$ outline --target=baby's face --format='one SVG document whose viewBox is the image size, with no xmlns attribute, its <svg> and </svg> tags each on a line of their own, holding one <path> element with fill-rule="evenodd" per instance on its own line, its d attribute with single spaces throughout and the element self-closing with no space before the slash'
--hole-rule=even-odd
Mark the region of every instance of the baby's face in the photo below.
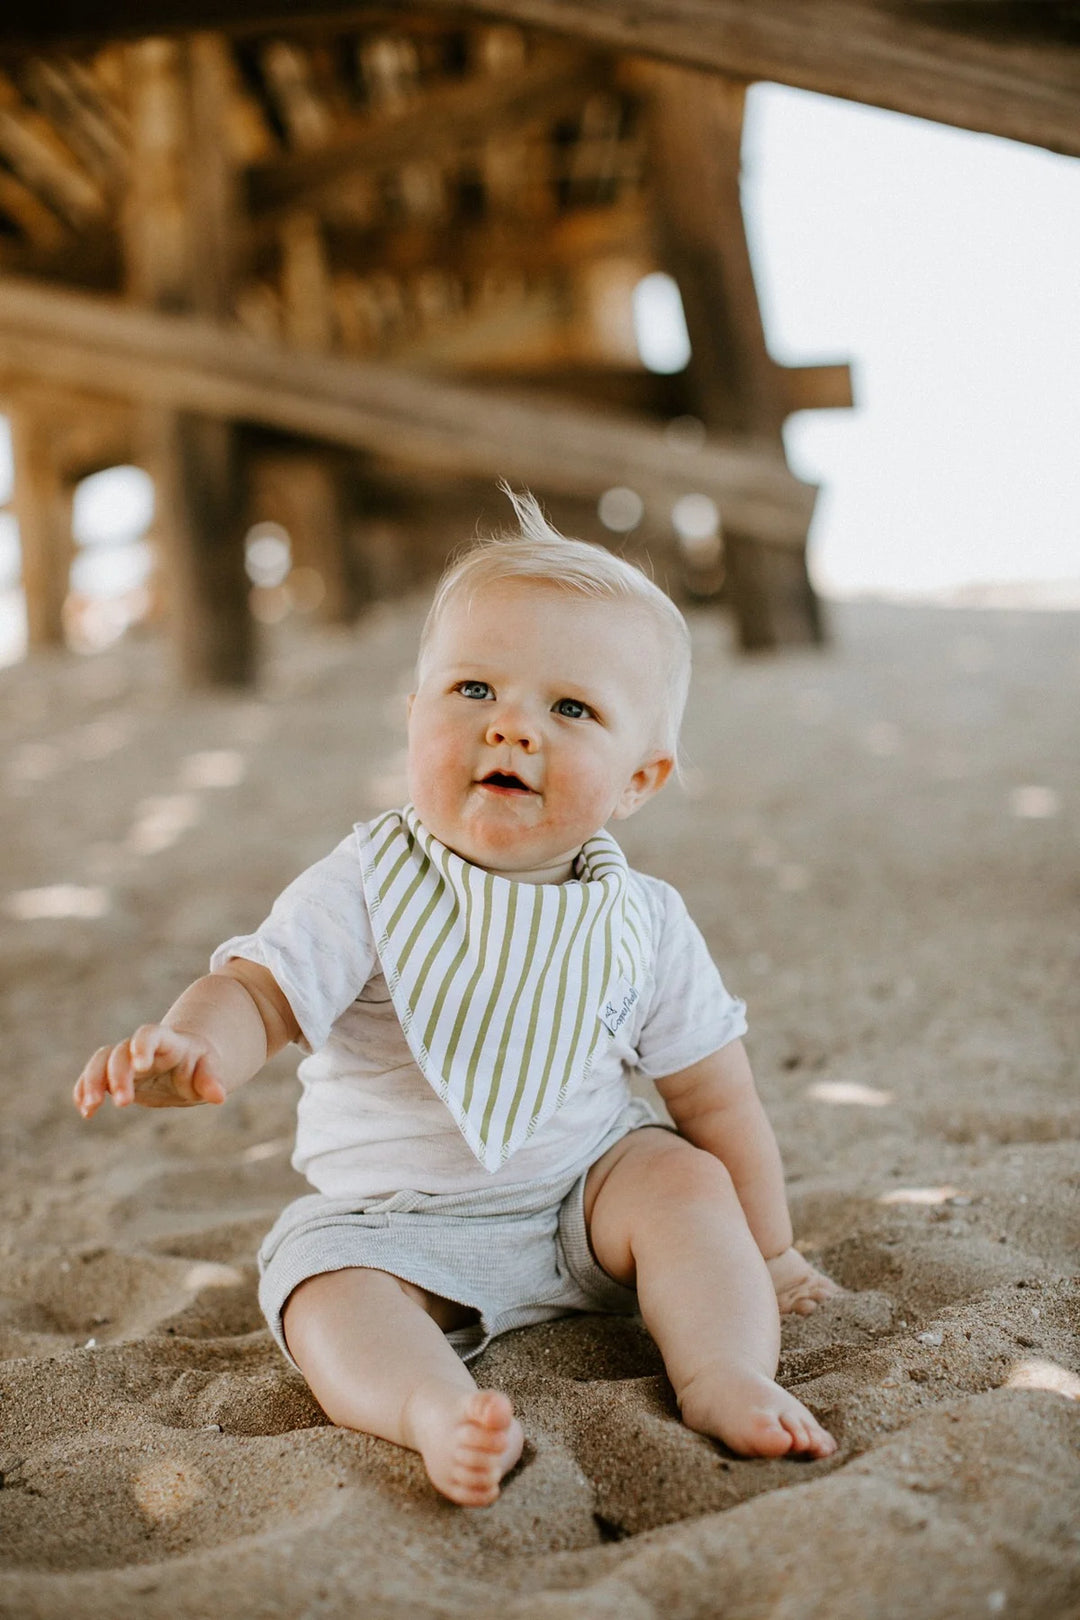
<svg viewBox="0 0 1080 1620">
<path fill-rule="evenodd" d="M 627 816 L 664 784 L 673 762 L 654 742 L 667 688 L 658 632 L 646 611 L 632 605 L 577 597 L 540 582 L 512 580 L 489 585 L 470 597 L 451 597 L 435 627 L 423 658 L 409 713 L 409 793 L 423 823 L 439 840 L 471 863 L 505 876 L 534 881 L 564 881 L 582 844 L 610 820 Z"/>
</svg>

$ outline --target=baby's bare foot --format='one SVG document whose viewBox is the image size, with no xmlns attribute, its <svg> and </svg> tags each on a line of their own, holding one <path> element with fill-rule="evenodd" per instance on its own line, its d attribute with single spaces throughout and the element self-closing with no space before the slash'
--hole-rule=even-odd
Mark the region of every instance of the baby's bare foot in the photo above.
<svg viewBox="0 0 1080 1620">
<path fill-rule="evenodd" d="M 780 1314 L 808 1315 L 815 1311 L 819 1305 L 842 1292 L 838 1285 L 808 1262 L 796 1249 L 790 1248 L 782 1254 L 767 1263 L 774 1285 Z"/>
<path fill-rule="evenodd" d="M 524 1435 L 507 1396 L 492 1390 L 463 1391 L 452 1385 L 417 1392 L 410 1403 L 409 1425 L 415 1446 L 423 1458 L 428 1475 L 436 1489 L 459 1505 L 475 1507 L 491 1505 L 498 1497 L 500 1480 L 517 1463 L 523 1449 Z"/>
<path fill-rule="evenodd" d="M 766 1375 L 752 1369 L 729 1369 L 700 1375 L 680 1394 L 680 1407 L 683 1420 L 690 1428 L 718 1439 L 740 1455 L 766 1457 L 805 1455 L 821 1458 L 832 1455 L 837 1448 L 835 1439 L 821 1426 L 805 1406 Z"/>
</svg>

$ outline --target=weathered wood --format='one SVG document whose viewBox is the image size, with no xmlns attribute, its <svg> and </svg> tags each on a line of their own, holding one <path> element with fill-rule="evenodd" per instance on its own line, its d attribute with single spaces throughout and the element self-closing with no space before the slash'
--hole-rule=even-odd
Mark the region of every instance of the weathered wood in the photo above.
<svg viewBox="0 0 1080 1620">
<path fill-rule="evenodd" d="M 76 241 L 74 235 L 40 199 L 32 187 L 5 170 L 0 169 L 0 209 L 24 234 L 32 249 L 45 256 L 56 255 L 61 251 L 69 251 Z M 9 243 L 0 241 L 0 253 L 8 257 Z"/>
<path fill-rule="evenodd" d="M 332 347 L 334 332 L 333 290 L 328 259 L 319 218 L 312 212 L 296 212 L 284 220 L 280 230 L 282 311 L 285 331 L 290 341 L 299 347 L 327 353 Z"/>
<path fill-rule="evenodd" d="M 609 207 L 583 207 L 543 222 L 537 230 L 529 218 L 495 218 L 478 224 L 457 219 L 435 225 L 410 222 L 392 226 L 353 227 L 338 219 L 323 224 L 323 235 L 331 262 L 348 264 L 353 270 L 368 267 L 400 276 L 430 268 L 450 270 L 467 280 L 479 280 L 493 272 L 548 272 L 587 264 L 590 260 L 618 255 L 646 257 L 651 247 L 644 210 L 636 199 L 627 199 Z"/>
<path fill-rule="evenodd" d="M 847 363 L 824 363 L 813 365 L 780 367 L 785 412 L 789 414 L 796 411 L 853 407 L 854 393 L 851 366 Z"/>
<path fill-rule="evenodd" d="M 185 87 L 187 137 L 185 210 L 188 241 L 188 301 L 192 309 L 214 319 L 225 319 L 232 315 L 234 289 L 238 272 L 239 186 L 228 138 L 230 107 L 235 84 L 230 48 L 220 34 L 198 33 L 186 41 Z"/>
<path fill-rule="evenodd" d="M 657 232 L 658 257 L 678 282 L 691 343 L 688 377 L 698 412 L 709 427 L 720 431 L 776 436 L 786 412 L 778 369 L 768 354 L 743 219 L 740 194 L 740 171 L 745 85 L 722 77 L 660 64 L 638 63 L 635 81 L 646 98 L 649 133 L 649 191 Z"/>
<path fill-rule="evenodd" d="M 772 80 L 1080 155 L 1080 47 L 1071 10 L 1052 0 L 970 0 L 948 7 L 917 0 L 701 0 L 427 0 L 432 12 L 500 19 L 551 31 L 620 53 L 644 54 L 751 80 Z M 371 24 L 372 9 L 353 0 L 138 0 L 68 0 L 63 7 L 10 6 L 0 22 L 0 41 L 12 49 L 93 38 L 133 37 L 156 29 L 300 27 L 329 20 L 342 27 Z M 391 26 L 415 26 L 413 0 L 385 0 L 378 10 Z"/>
<path fill-rule="evenodd" d="M 768 353 L 744 225 L 740 193 L 741 146 L 745 85 L 717 75 L 655 63 L 635 64 L 634 81 L 645 97 L 650 135 L 651 195 L 660 257 L 679 285 L 692 349 L 686 379 L 691 409 L 711 432 L 750 435 L 772 441 L 782 455 L 780 430 L 789 405 L 783 374 Z M 743 646 L 748 649 L 820 640 L 823 625 L 805 567 L 805 544 L 778 563 L 754 556 L 758 541 L 720 506 L 725 547 L 726 587 Z"/>
<path fill-rule="evenodd" d="M 56 400 L 29 392 L 10 400 L 7 408 L 10 415 L 14 472 L 13 507 L 18 522 L 29 645 L 34 648 L 64 644 L 63 608 L 69 589 L 70 569 L 74 554 L 72 527 L 73 481 L 64 474 L 55 447 Z"/>
<path fill-rule="evenodd" d="M 974 0 L 950 11 L 912 0 L 716 0 L 434 0 L 432 9 L 497 16 L 625 53 L 647 55 L 748 80 L 770 80 L 1080 155 L 1080 48 L 1074 20 L 1062 15 L 1061 7 L 1035 0 L 1009 8 L 1011 29 L 998 28 L 1001 0 Z M 411 0 L 392 0 L 393 11 L 407 14 Z"/>
<path fill-rule="evenodd" d="M 187 155 L 188 115 L 183 77 L 181 43 L 166 39 L 149 39 L 130 47 L 127 59 L 133 161 L 122 217 L 127 291 L 136 301 L 161 309 L 184 309 L 190 298 L 192 248 L 187 201 L 188 160 Z"/>
<path fill-rule="evenodd" d="M 317 614 L 325 623 L 344 624 L 356 618 L 359 604 L 355 574 L 349 564 L 342 480 L 336 453 L 299 448 L 286 451 L 261 453 L 253 459 L 250 470 L 250 514 L 257 519 L 278 522 L 287 530 L 292 541 L 293 565 L 314 570 L 322 581 L 323 591 Z"/>
<path fill-rule="evenodd" d="M 429 376 L 416 376 L 382 365 L 298 352 L 206 321 L 125 307 L 111 301 L 7 279 L 0 280 L 0 375 L 44 377 L 61 384 L 241 421 L 245 420 L 360 449 L 403 463 L 534 483 L 538 488 L 594 498 L 612 484 L 630 484 L 665 517 L 679 495 L 698 490 L 714 497 L 732 527 L 776 545 L 802 547 L 816 491 L 792 476 L 775 447 L 716 441 L 699 449 L 673 446 L 661 427 L 630 417 L 602 417 L 574 405 L 468 388 Z"/>
<path fill-rule="evenodd" d="M 221 322 L 231 314 L 235 266 L 234 179 L 225 133 L 230 74 L 226 43 L 218 36 L 200 35 L 184 41 L 150 40 L 133 47 L 129 58 L 132 118 L 132 191 L 124 218 L 130 289 L 140 301 L 158 310 L 192 309 Z M 237 429 L 226 413 L 207 412 L 152 388 L 141 396 L 151 405 L 144 415 L 145 457 L 157 488 L 157 531 L 161 538 L 168 614 L 180 673 L 189 685 L 245 685 L 254 675 L 254 628 L 248 608 L 242 542 L 244 507 Z"/>
<path fill-rule="evenodd" d="M 38 57 L 29 63 L 22 78 L 34 100 L 84 166 L 109 191 L 127 174 L 128 148 L 123 129 L 112 107 L 102 96 L 90 73 L 80 64 L 70 59 Z"/>
<path fill-rule="evenodd" d="M 365 169 L 382 168 L 426 158 L 444 159 L 449 152 L 483 140 L 497 127 L 504 134 L 541 118 L 553 120 L 563 112 L 579 108 L 604 69 L 580 54 L 548 49 L 522 73 L 511 75 L 478 75 L 433 87 L 416 103 L 393 104 L 389 110 L 371 116 L 364 124 L 316 149 L 252 168 L 247 176 L 248 200 L 253 217 L 316 204 L 348 174 Z"/>
<path fill-rule="evenodd" d="M 194 411 L 150 410 L 143 422 L 156 491 L 156 528 L 166 518 L 165 593 L 180 676 L 187 686 L 247 686 L 255 678 L 255 646 L 241 541 L 247 502 L 236 449 L 236 428 L 230 421 Z"/>
<path fill-rule="evenodd" d="M 46 197 L 50 205 L 73 227 L 81 227 L 101 216 L 105 209 L 105 197 L 100 185 L 87 173 L 58 136 L 47 119 L 24 104 L 9 79 L 0 73 L 0 156 L 26 184 Z"/>
</svg>

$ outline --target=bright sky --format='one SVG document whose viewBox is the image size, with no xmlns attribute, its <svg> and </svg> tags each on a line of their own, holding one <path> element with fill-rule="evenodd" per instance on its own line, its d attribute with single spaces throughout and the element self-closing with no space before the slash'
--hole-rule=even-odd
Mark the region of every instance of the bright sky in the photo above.
<svg viewBox="0 0 1080 1620">
<path fill-rule="evenodd" d="M 785 363 L 848 358 L 854 365 L 857 410 L 799 414 L 788 423 L 785 444 L 795 471 L 824 485 L 812 532 L 811 565 L 818 584 L 827 591 L 921 592 L 975 581 L 1080 580 L 1080 159 L 768 84 L 750 91 L 744 154 L 744 204 L 770 350 Z"/>
<path fill-rule="evenodd" d="M 796 415 L 786 429 L 788 458 L 799 473 L 823 486 L 811 536 L 811 568 L 825 593 L 875 592 L 917 594 L 975 582 L 1080 580 L 1080 160 L 773 85 L 757 85 L 750 92 L 744 155 L 744 201 L 769 344 L 776 359 L 790 363 L 849 359 L 854 365 L 857 409 Z M 145 483 L 109 479 L 86 491 L 76 518 L 86 538 L 137 529 L 147 508 Z M 0 517 L 0 588 L 12 582 L 16 555 L 14 524 Z M 0 502 L 8 498 L 11 450 L 0 430 Z M 666 334 L 661 301 L 653 310 L 661 348 Z"/>
</svg>

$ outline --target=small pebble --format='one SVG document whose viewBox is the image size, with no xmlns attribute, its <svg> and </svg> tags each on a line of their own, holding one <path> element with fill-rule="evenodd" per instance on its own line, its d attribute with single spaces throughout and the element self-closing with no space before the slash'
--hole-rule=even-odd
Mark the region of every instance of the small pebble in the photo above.
<svg viewBox="0 0 1080 1620">
<path fill-rule="evenodd" d="M 943 1345 L 943 1333 L 940 1331 L 925 1331 L 920 1333 L 916 1336 L 919 1343 L 936 1347 Z"/>
<path fill-rule="evenodd" d="M 97 1341 L 95 1337 L 91 1337 L 86 1342 L 84 1348 L 89 1349 L 97 1347 Z"/>
</svg>

